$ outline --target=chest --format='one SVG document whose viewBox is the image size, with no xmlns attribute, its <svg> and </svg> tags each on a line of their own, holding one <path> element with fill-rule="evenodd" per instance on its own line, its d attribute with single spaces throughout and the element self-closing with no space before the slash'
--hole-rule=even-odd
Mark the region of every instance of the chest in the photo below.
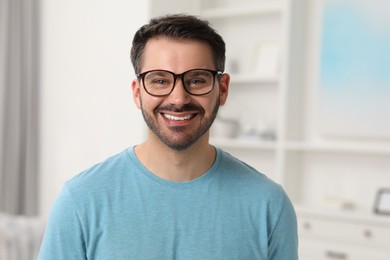
<svg viewBox="0 0 390 260">
<path fill-rule="evenodd" d="M 261 207 L 254 207 L 244 201 L 234 197 L 227 199 L 224 194 L 204 191 L 194 194 L 190 192 L 174 192 L 134 193 L 130 196 L 123 199 L 119 202 L 113 203 L 109 211 L 96 218 L 94 223 L 89 229 L 90 237 L 95 239 L 88 241 L 87 250 L 92 259 L 134 259 L 183 259 L 187 260 L 196 259 L 266 259 L 268 244 L 268 232 L 266 223 L 266 214 L 261 212 Z"/>
</svg>

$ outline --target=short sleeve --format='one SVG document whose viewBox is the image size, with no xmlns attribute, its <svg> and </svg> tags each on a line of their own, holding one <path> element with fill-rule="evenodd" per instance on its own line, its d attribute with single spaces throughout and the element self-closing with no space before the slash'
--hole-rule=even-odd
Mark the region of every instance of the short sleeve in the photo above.
<svg viewBox="0 0 390 260">
<path fill-rule="evenodd" d="M 50 260 L 54 259 L 59 260 L 82 259 L 87 259 L 86 256 L 85 243 L 82 226 L 77 212 L 74 207 L 72 198 L 65 186 L 53 206 L 48 220 L 38 259 L 41 260 Z"/>
<path fill-rule="evenodd" d="M 284 200 L 282 209 L 279 216 L 278 220 L 270 237 L 269 242 L 269 260 L 276 260 L 285 259 L 294 260 L 298 260 L 298 243 L 297 224 L 297 220 L 295 212 L 290 200 L 286 196 Z"/>
</svg>

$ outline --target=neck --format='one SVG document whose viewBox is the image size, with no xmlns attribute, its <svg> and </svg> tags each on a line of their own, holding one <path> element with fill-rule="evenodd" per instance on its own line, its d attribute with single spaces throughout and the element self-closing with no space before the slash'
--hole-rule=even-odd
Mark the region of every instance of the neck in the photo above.
<svg viewBox="0 0 390 260">
<path fill-rule="evenodd" d="M 185 150 L 179 151 L 174 150 L 168 147 L 159 140 L 154 140 L 150 138 L 145 142 L 139 145 L 135 148 L 135 152 L 138 158 L 145 167 L 154 174 L 164 179 L 176 182 L 190 181 L 204 174 L 213 164 L 215 159 L 215 148 L 208 143 L 208 133 L 207 133 L 191 146 Z"/>
</svg>

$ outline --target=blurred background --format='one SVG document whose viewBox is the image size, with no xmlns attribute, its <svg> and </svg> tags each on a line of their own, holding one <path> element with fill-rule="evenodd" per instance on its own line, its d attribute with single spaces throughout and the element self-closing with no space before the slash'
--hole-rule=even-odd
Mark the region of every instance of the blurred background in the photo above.
<svg viewBox="0 0 390 260">
<path fill-rule="evenodd" d="M 0 260 L 35 259 L 46 220 L 52 204 L 66 181 L 86 168 L 143 140 L 145 136 L 145 126 L 141 115 L 133 103 L 130 85 L 134 75 L 129 56 L 132 38 L 136 30 L 154 16 L 182 12 L 198 15 L 208 20 L 222 34 L 227 44 L 227 58 L 226 71 L 232 78 L 228 103 L 221 111 L 211 131 L 211 142 L 246 161 L 283 186 L 292 200 L 297 212 L 299 223 L 301 259 L 319 260 L 324 259 L 390 259 L 390 50 L 390 19 L 387 14 L 390 4 L 385 0 L 241 0 L 179 0 L 117 1 L 91 0 L 0 0 Z"/>
</svg>

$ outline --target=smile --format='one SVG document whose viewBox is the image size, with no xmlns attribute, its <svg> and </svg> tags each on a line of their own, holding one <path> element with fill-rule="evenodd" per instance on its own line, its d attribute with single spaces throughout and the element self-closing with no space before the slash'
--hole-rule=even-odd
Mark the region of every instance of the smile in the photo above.
<svg viewBox="0 0 390 260">
<path fill-rule="evenodd" d="M 170 120 L 177 121 L 182 121 L 191 119 L 194 115 L 190 114 L 192 115 L 180 116 L 175 116 L 167 114 L 164 113 L 163 116 L 168 119 Z"/>
</svg>

